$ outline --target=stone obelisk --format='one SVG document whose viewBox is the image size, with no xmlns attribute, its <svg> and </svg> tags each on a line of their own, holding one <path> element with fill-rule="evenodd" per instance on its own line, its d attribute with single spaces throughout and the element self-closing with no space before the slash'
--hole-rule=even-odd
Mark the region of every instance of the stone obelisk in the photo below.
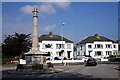
<svg viewBox="0 0 120 80">
<path fill-rule="evenodd" d="M 38 14 L 37 16 L 38 12 L 38 9 L 35 7 L 32 12 L 33 12 L 34 16 L 33 14 L 33 38 L 32 42 L 33 40 L 32 45 L 32 51 L 37 51 L 38 49 Z"/>
</svg>

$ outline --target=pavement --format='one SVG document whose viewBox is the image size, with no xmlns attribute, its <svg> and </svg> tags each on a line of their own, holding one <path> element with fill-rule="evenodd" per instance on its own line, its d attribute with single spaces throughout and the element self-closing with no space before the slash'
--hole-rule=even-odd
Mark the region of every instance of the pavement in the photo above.
<svg viewBox="0 0 120 80">
<path fill-rule="evenodd" d="M 16 66 L 12 66 L 12 64 L 10 68 L 9 66 L 4 66 L 2 71 L 3 75 L 2 73 L 3 80 L 13 79 L 20 78 L 18 79 L 24 78 L 28 78 L 26 79 L 31 78 L 36 78 L 34 79 L 40 78 L 57 78 L 58 76 L 55 77 L 55 75 L 61 74 L 60 75 L 59 77 L 63 77 L 61 75 L 63 74 L 64 77 L 64 73 L 66 76 L 66 73 L 63 72 L 67 71 L 71 69 L 73 69 L 77 66 L 75 65 L 74 65 L 68 66 L 70 65 L 65 66 L 61 65 L 57 66 L 54 66 L 55 70 L 55 72 L 46 73 L 42 73 L 38 71 L 31 71 L 33 72 L 29 71 L 15 71 Z M 67 74 L 68 77 L 69 76 L 75 77 L 75 76 L 71 74 Z"/>
</svg>

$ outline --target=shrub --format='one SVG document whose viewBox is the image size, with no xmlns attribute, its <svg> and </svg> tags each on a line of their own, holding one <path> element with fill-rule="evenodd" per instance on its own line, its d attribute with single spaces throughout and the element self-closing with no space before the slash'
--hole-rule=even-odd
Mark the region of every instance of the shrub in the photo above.
<svg viewBox="0 0 120 80">
<path fill-rule="evenodd" d="M 17 64 L 16 72 L 17 71 L 19 71 L 17 70 L 23 69 L 23 65 L 21 64 Z"/>
<path fill-rule="evenodd" d="M 115 61 L 119 61 L 120 63 L 120 58 L 115 58 Z"/>
<path fill-rule="evenodd" d="M 53 67 L 53 64 L 50 62 L 47 63 L 48 68 L 51 67 Z"/>
<path fill-rule="evenodd" d="M 16 57 L 6 58 L 7 59 L 2 59 L 2 64 L 16 64 L 11 62 L 13 61 L 19 61 L 19 57 L 17 55 Z"/>
<path fill-rule="evenodd" d="M 120 61 L 120 55 L 110 55 L 109 57 L 109 61 Z"/>
</svg>

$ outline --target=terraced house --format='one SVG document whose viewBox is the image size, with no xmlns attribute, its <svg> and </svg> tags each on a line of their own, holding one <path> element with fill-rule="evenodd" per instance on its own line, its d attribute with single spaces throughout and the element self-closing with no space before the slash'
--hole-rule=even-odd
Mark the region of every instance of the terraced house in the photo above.
<svg viewBox="0 0 120 80">
<path fill-rule="evenodd" d="M 48 53 L 47 58 L 47 59 L 52 60 L 56 59 L 54 58 L 56 57 L 60 59 L 63 59 L 61 58 L 66 57 L 68 59 L 72 59 L 73 57 L 73 42 L 72 41 L 65 38 L 61 36 L 57 35 L 53 35 L 53 34 L 51 31 L 49 34 L 45 34 L 39 37 L 39 47 L 40 51 L 47 52 Z"/>
<path fill-rule="evenodd" d="M 82 42 L 77 43 L 77 53 L 78 57 L 81 56 L 85 55 L 89 55 L 93 57 L 93 58 L 100 59 L 103 57 L 109 57 L 109 55 L 118 55 L 119 54 L 118 51 L 118 43 L 112 40 L 105 37 L 98 35 L 100 34 L 95 34 L 94 36 L 90 36 L 81 41 Z"/>
</svg>

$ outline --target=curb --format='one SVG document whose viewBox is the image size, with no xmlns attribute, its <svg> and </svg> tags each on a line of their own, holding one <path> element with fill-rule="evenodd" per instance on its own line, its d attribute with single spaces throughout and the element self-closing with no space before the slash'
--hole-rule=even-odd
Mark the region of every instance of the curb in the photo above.
<svg viewBox="0 0 120 80">
<path fill-rule="evenodd" d="M 9 70 L 8 69 L 7 74 L 11 74 L 24 75 L 32 75 L 43 74 L 47 74 L 60 73 L 64 71 L 60 70 L 56 69 L 56 70 L 49 71 L 47 72 L 35 71 L 21 71 Z"/>
</svg>

